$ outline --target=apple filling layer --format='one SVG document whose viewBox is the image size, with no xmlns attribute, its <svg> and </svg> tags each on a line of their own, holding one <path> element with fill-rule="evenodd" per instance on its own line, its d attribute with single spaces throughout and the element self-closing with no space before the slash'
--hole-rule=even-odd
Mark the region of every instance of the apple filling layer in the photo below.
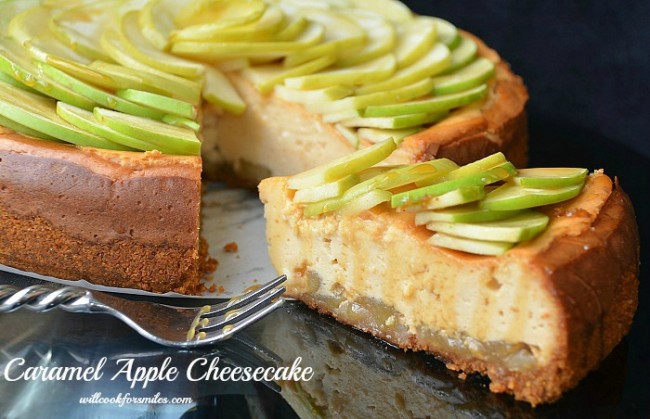
<svg viewBox="0 0 650 419">
<path fill-rule="evenodd" d="M 418 347 L 428 348 L 444 358 L 448 357 L 480 360 L 505 369 L 515 371 L 525 371 L 535 368 L 538 364 L 530 345 L 522 342 L 514 343 L 502 341 L 482 341 L 472 337 L 461 331 L 437 330 L 424 325 L 419 325 L 412 328 L 405 324 L 403 315 L 393 307 L 369 297 L 360 296 L 353 300 L 346 297 L 347 293 L 343 286 L 336 284 L 330 292 L 323 290 L 321 280 L 317 272 L 306 270 L 307 286 L 306 293 L 297 297 L 309 304 L 329 312 L 340 321 L 354 326 L 373 335 L 384 338 L 401 346 L 407 346 L 417 336 Z"/>
</svg>

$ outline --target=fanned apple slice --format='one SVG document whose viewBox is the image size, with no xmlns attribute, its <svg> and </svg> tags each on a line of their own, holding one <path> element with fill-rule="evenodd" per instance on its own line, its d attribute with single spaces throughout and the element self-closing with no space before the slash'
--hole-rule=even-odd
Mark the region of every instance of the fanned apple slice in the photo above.
<svg viewBox="0 0 650 419">
<path fill-rule="evenodd" d="M 269 55 L 285 55 L 289 53 L 307 48 L 320 42 L 323 36 L 323 27 L 316 24 L 310 24 L 306 30 L 297 38 L 293 41 L 279 42 L 268 41 L 258 42 L 212 42 L 182 41 L 173 43 L 171 49 L 174 54 L 205 60 L 218 60 L 241 57 L 265 57 Z"/>
<path fill-rule="evenodd" d="M 346 16 L 342 11 L 328 10 L 323 10 L 305 7 L 300 9 L 300 14 L 304 16 L 311 21 L 321 25 L 325 28 L 323 43 L 302 51 L 297 52 L 286 57 L 283 64 L 288 67 L 292 67 L 314 59 L 323 55 L 329 55 L 338 52 L 357 49 L 363 46 L 366 41 L 366 35 L 364 30 L 360 27 L 358 23 Z"/>
<path fill-rule="evenodd" d="M 156 149 L 156 147 L 152 144 L 124 134 L 114 130 L 96 120 L 92 112 L 61 102 L 57 102 L 56 107 L 56 112 L 62 119 L 80 129 L 108 140 L 136 150 L 147 151 Z M 158 150 L 164 153 L 165 150 Z"/>
<path fill-rule="evenodd" d="M 7 118 L 0 114 L 0 126 L 3 128 L 8 128 L 16 132 L 29 136 L 40 139 L 44 139 L 52 141 L 61 141 L 53 137 L 38 131 L 32 129 L 11 119 Z"/>
<path fill-rule="evenodd" d="M 475 203 L 458 207 L 432 211 L 423 211 L 416 214 L 415 219 L 416 225 L 424 225 L 433 221 L 458 222 L 472 223 L 479 222 L 496 221 L 509 218 L 520 213 L 520 210 L 504 211 L 495 211 L 481 208 Z"/>
<path fill-rule="evenodd" d="M 330 198 L 333 198 L 342 194 L 351 187 L 359 182 L 359 176 L 356 174 L 351 174 L 335 181 L 314 187 L 297 190 L 293 198 L 294 202 L 304 203 L 315 202 Z"/>
<path fill-rule="evenodd" d="M 390 129 L 368 128 L 358 128 L 358 136 L 362 139 L 374 143 L 381 141 L 388 137 L 393 137 L 396 141 L 400 141 L 405 138 L 418 132 L 421 131 L 422 126 L 417 126 L 401 129 Z"/>
<path fill-rule="evenodd" d="M 246 109 L 246 104 L 235 89 L 221 72 L 214 68 L 206 67 L 205 78 L 205 82 L 203 92 L 203 96 L 205 100 L 222 108 L 236 115 L 242 114 Z"/>
<path fill-rule="evenodd" d="M 208 39 L 212 35 L 226 28 L 241 26 L 253 23 L 259 20 L 264 14 L 267 9 L 267 5 L 264 1 L 254 0 L 200 0 L 202 1 L 190 2 L 182 9 L 178 13 L 174 19 L 175 24 L 182 29 L 176 33 L 180 36 L 187 36 L 187 39 Z"/>
<path fill-rule="evenodd" d="M 465 37 L 461 37 L 461 41 L 457 47 L 451 51 L 451 60 L 449 66 L 445 71 L 446 74 L 450 74 L 472 62 L 476 57 L 478 47 L 475 42 Z"/>
<path fill-rule="evenodd" d="M 419 204 L 405 208 L 410 212 L 417 212 L 431 210 L 442 209 L 466 204 L 477 201 L 485 197 L 485 193 L 483 185 L 472 185 L 468 186 L 462 186 L 456 189 L 437 196 L 433 196 L 420 202 Z"/>
<path fill-rule="evenodd" d="M 355 198 L 339 209 L 339 214 L 346 215 L 354 214 L 368 210 L 386 202 L 390 202 L 392 195 L 389 191 L 378 190 L 373 190 Z"/>
<path fill-rule="evenodd" d="M 314 60 L 292 68 L 286 68 L 279 64 L 275 64 L 249 67 L 243 70 L 242 74 L 253 82 L 259 91 L 263 94 L 267 94 L 271 92 L 275 86 L 281 83 L 286 79 L 292 77 L 296 77 L 315 73 L 333 64 L 336 60 L 336 56 L 324 56 Z"/>
<path fill-rule="evenodd" d="M 435 17 L 424 16 L 420 16 L 416 19 L 427 20 L 434 22 L 436 26 L 437 30 L 437 40 L 445 45 L 451 49 L 453 49 L 457 46 L 460 41 L 460 36 L 457 29 L 454 25 L 447 21 L 443 19 Z"/>
<path fill-rule="evenodd" d="M 39 64 L 42 71 L 53 79 L 57 80 L 62 85 L 70 89 L 91 100 L 95 103 L 108 108 L 135 115 L 156 119 L 161 119 L 164 115 L 164 113 L 149 107 L 142 106 L 138 104 L 128 101 L 82 81 L 54 67 L 47 64 Z"/>
<path fill-rule="evenodd" d="M 28 93 L 0 82 L 0 114 L 6 118 L 12 120 L 33 130 L 61 140 L 65 142 L 81 146 L 89 146 L 117 150 L 132 150 L 132 149 L 83 131 L 68 123 L 59 117 L 56 112 L 56 102 L 52 99 Z"/>
<path fill-rule="evenodd" d="M 41 4 L 41 0 L 6 0 L 4 1 L 0 1 L 0 37 L 8 36 L 7 29 L 11 20 L 16 16 L 23 12 Z"/>
<path fill-rule="evenodd" d="M 171 43 L 194 42 L 244 42 L 267 41 L 271 40 L 276 33 L 280 30 L 284 21 L 284 15 L 278 7 L 273 6 L 265 7 L 263 14 L 256 20 L 245 25 L 228 27 L 221 26 L 217 23 L 202 25 L 190 26 L 186 28 L 173 31 L 171 35 Z"/>
<path fill-rule="evenodd" d="M 461 177 L 432 184 L 396 194 L 392 197 L 392 207 L 398 207 L 408 205 L 416 204 L 432 196 L 437 196 L 454 190 L 460 187 L 476 185 L 483 186 L 495 183 L 506 179 L 516 174 L 516 168 L 509 162 L 505 162 L 487 170 Z"/>
<path fill-rule="evenodd" d="M 176 115 L 194 120 L 197 116 L 197 109 L 190 103 L 166 96 L 135 89 L 125 89 L 116 91 L 116 95 L 128 101 L 154 109 L 164 113 Z"/>
<path fill-rule="evenodd" d="M 555 168 L 540 168 L 520 169 L 517 175 L 513 179 L 514 183 L 523 187 L 536 188 L 557 188 L 570 186 L 584 183 L 588 170 L 584 168 L 564 168 L 559 167 Z"/>
<path fill-rule="evenodd" d="M 376 22 L 375 19 L 368 19 L 356 13 L 352 13 L 350 17 L 356 20 L 365 31 L 366 35 L 366 41 L 364 46 L 359 49 L 343 50 L 336 65 L 339 67 L 347 67 L 363 63 L 381 56 L 392 51 L 396 43 L 396 31 L 393 25 L 386 21 L 382 21 Z"/>
<path fill-rule="evenodd" d="M 351 86 L 368 84 L 389 78 L 394 72 L 396 68 L 395 57 L 391 54 L 386 55 L 359 65 L 346 68 L 326 71 L 310 75 L 285 79 L 285 86 L 296 89 L 316 89 L 336 85 L 347 85 Z"/>
<path fill-rule="evenodd" d="M 483 84 L 475 88 L 457 93 L 433 97 L 432 98 L 389 105 L 373 106 L 369 106 L 364 112 L 364 116 L 369 117 L 386 117 L 400 115 L 419 113 L 429 113 L 445 111 L 464 106 L 484 98 L 488 93 L 487 85 Z"/>
<path fill-rule="evenodd" d="M 126 51 L 137 60 L 151 67 L 156 68 L 164 72 L 169 73 L 188 78 L 198 78 L 204 73 L 204 66 L 198 63 L 186 60 L 159 50 L 144 37 L 138 23 L 138 11 L 132 11 L 125 14 L 119 23 L 120 27 L 119 33 L 122 38 L 122 44 L 126 47 Z"/>
<path fill-rule="evenodd" d="M 173 21 L 173 16 L 177 14 L 180 8 L 184 6 L 184 2 L 180 2 L 176 0 L 150 0 L 144 6 L 138 16 L 138 22 L 143 35 L 153 45 L 160 50 L 166 50 L 169 45 L 169 39 L 173 31 L 177 29 Z"/>
<path fill-rule="evenodd" d="M 22 82 L 18 80 L 12 76 L 2 71 L 0 71 L 0 81 L 4 82 L 13 86 L 29 92 L 32 93 L 37 93 L 37 91 L 29 87 Z"/>
<path fill-rule="evenodd" d="M 383 160 L 387 157 L 395 150 L 397 146 L 393 139 L 389 138 L 383 142 L 371 146 L 335 160 L 325 165 L 300 173 L 289 178 L 288 183 L 289 188 L 294 189 L 302 189 L 322 185 L 358 172 L 375 164 Z"/>
<path fill-rule="evenodd" d="M 397 24 L 404 25 L 410 24 L 413 18 L 413 13 L 408 7 L 399 1 L 387 0 L 349 0 L 352 4 L 352 5 L 358 9 L 365 9 L 382 16 L 386 19 Z"/>
<path fill-rule="evenodd" d="M 102 33 L 107 26 L 110 19 L 110 10 L 114 5 L 114 1 L 110 0 L 99 0 L 101 1 L 85 2 L 79 6 L 67 8 L 54 13 L 48 22 L 49 28 L 57 39 L 82 55 L 90 59 L 108 61 L 109 57 L 103 50 L 99 42 Z"/>
<path fill-rule="evenodd" d="M 334 128 L 347 140 L 348 140 L 355 150 L 359 149 L 360 143 L 360 139 L 355 128 L 346 127 L 339 124 L 334 124 Z"/>
<path fill-rule="evenodd" d="M 273 39 L 276 41 L 292 41 L 296 39 L 306 28 L 308 26 L 309 22 L 305 17 L 301 16 L 292 16 L 285 26 L 280 30 L 274 34 Z"/>
<path fill-rule="evenodd" d="M 99 61 L 95 61 L 89 65 L 89 68 L 114 80 L 119 86 L 119 88 L 132 88 L 140 90 L 144 90 L 167 95 L 196 105 L 200 102 L 202 86 L 199 82 L 160 72 L 154 69 L 147 71 L 140 69 L 133 69 L 122 65 L 118 65 Z"/>
<path fill-rule="evenodd" d="M 274 91 L 274 95 L 281 99 L 291 102 L 303 103 L 304 104 L 315 102 L 321 102 L 337 100 L 351 95 L 354 91 L 351 87 L 345 86 L 331 86 L 320 89 L 308 90 L 291 89 L 283 85 L 276 85 Z"/>
<path fill-rule="evenodd" d="M 403 26 L 398 26 L 398 31 L 397 42 L 394 51 L 399 69 L 406 68 L 418 60 L 428 52 L 433 46 L 436 41 L 437 35 L 437 26 L 433 20 L 414 19 L 411 24 Z"/>
<path fill-rule="evenodd" d="M 478 255 L 495 256 L 503 254 L 515 245 L 514 243 L 471 239 L 467 239 L 453 236 L 442 233 L 435 233 L 428 241 L 429 244 L 436 246 Z"/>
<path fill-rule="evenodd" d="M 469 239 L 480 240 L 515 243 L 532 239 L 543 231 L 548 224 L 549 218 L 548 216 L 539 212 L 530 210 L 521 213 L 507 219 L 480 223 L 462 223 L 456 222 L 434 221 L 426 224 L 427 229 L 455 236 Z"/>
<path fill-rule="evenodd" d="M 90 62 L 88 58 L 77 53 L 71 48 L 57 40 L 51 32 L 49 24 L 51 17 L 51 9 L 44 7 L 38 6 L 27 10 L 14 17 L 9 24 L 8 32 L 11 37 L 22 45 L 29 54 L 36 59 L 41 61 L 45 61 L 48 55 L 55 55 L 73 61 L 86 64 Z"/>
<path fill-rule="evenodd" d="M 178 127 L 191 129 L 195 132 L 199 132 L 201 128 L 200 124 L 194 120 L 193 120 L 175 115 L 166 115 L 162 118 L 162 122 Z"/>
<path fill-rule="evenodd" d="M 35 63 L 30 59 L 16 42 L 8 38 L 0 38 L 0 70 L 9 76 L 44 95 L 87 109 L 92 109 L 94 102 L 83 96 L 62 85 L 50 77 L 44 74 L 37 68 Z"/>
<path fill-rule="evenodd" d="M 95 108 L 94 113 L 95 117 L 98 121 L 107 125 L 114 130 L 152 144 L 158 149 L 164 150 L 168 150 L 170 154 L 193 155 L 199 155 L 201 144 L 193 130 L 189 129 L 176 127 L 160 122 L 149 119 L 101 108 Z"/>
<path fill-rule="evenodd" d="M 353 96 L 334 101 L 326 102 L 315 102 L 306 104 L 307 109 L 312 112 L 323 113 L 343 112 L 347 110 L 367 108 L 369 106 L 376 106 L 404 102 L 427 95 L 431 90 L 433 83 L 430 78 L 426 78 L 412 84 L 398 88 L 386 91 Z"/>
<path fill-rule="evenodd" d="M 497 166 L 508 162 L 505 156 L 502 152 L 498 152 L 462 166 L 449 173 L 446 178 L 448 180 L 464 178 L 466 176 L 478 174 Z"/>
<path fill-rule="evenodd" d="M 445 112 L 441 112 L 437 113 L 416 113 L 385 117 L 361 117 L 348 119 L 341 121 L 341 125 L 349 127 L 365 127 L 385 129 L 400 129 L 429 124 L 436 122 L 444 118 L 448 114 Z"/>
<path fill-rule="evenodd" d="M 442 44 L 437 44 L 421 58 L 409 66 L 396 71 L 391 77 L 373 84 L 369 83 L 357 89 L 357 94 L 365 94 L 379 92 L 393 89 L 401 87 L 435 75 L 442 72 L 448 68 L 450 61 L 450 53 L 447 47 Z"/>
<path fill-rule="evenodd" d="M 473 62 L 449 75 L 436 77 L 432 80 L 434 85 L 432 91 L 433 95 L 441 95 L 457 93 L 474 88 L 488 81 L 495 73 L 495 67 L 493 62 L 483 57 L 479 57 Z"/>
<path fill-rule="evenodd" d="M 496 210 L 514 210 L 530 208 L 557 203 L 574 198 L 580 193 L 585 183 L 560 188 L 548 189 L 528 188 L 522 187 L 512 183 L 507 183 L 502 186 L 489 193 L 480 203 L 481 208 Z"/>
</svg>

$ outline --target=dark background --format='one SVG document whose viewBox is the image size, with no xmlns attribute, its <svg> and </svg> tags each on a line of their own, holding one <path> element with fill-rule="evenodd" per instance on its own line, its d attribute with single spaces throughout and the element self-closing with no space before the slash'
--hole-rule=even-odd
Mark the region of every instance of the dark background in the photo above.
<svg viewBox="0 0 650 419">
<path fill-rule="evenodd" d="M 650 158 L 650 27 L 650 1 L 573 1 L 551 0 L 542 1 L 518 0 L 434 0 L 405 1 L 417 13 L 442 17 L 460 27 L 477 35 L 498 52 L 524 80 L 530 92 L 529 112 L 532 129 L 543 123 L 554 124 L 571 122 L 577 127 L 631 148 L 635 152 Z M 537 139 L 531 135 L 532 142 Z"/>
</svg>

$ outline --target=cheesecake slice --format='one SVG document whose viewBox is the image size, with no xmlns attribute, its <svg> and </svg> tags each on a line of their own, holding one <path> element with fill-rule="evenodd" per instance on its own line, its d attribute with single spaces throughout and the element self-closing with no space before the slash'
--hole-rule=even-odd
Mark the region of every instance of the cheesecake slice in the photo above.
<svg viewBox="0 0 650 419">
<path fill-rule="evenodd" d="M 550 219 L 544 231 L 531 240 L 521 242 L 500 255 L 484 256 L 432 245 L 430 241 L 434 233 L 416 222 L 417 212 L 397 210 L 384 203 L 360 212 L 333 211 L 309 217 L 304 214 L 305 205 L 295 201 L 297 192 L 288 185 L 291 178 L 274 177 L 264 180 L 259 187 L 267 222 L 267 238 L 272 262 L 278 272 L 287 274 L 287 294 L 302 301 L 318 311 L 405 349 L 429 351 L 441 358 L 449 368 L 467 373 L 479 372 L 491 378 L 491 391 L 509 393 L 534 405 L 555 401 L 605 358 L 629 330 L 637 304 L 639 253 L 638 233 L 633 209 L 628 198 L 618 185 L 600 170 L 588 176 L 580 194 L 571 200 L 536 208 Z"/>
<path fill-rule="evenodd" d="M 199 292 L 204 255 L 200 252 L 199 239 L 201 184 L 201 159 L 197 156 L 170 156 L 154 151 L 145 153 L 105 150 L 34 139 L 0 127 L 0 229 L 4 238 L 0 241 L 0 264 L 65 279 L 84 279 L 96 284 L 133 288 L 162 293 L 172 291 L 190 294 Z"/>
</svg>

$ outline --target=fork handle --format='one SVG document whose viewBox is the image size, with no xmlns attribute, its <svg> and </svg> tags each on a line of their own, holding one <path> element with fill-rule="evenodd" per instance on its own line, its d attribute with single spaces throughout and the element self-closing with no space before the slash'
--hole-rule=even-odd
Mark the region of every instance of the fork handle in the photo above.
<svg viewBox="0 0 650 419">
<path fill-rule="evenodd" d="M 42 312 L 50 310 L 56 307 L 60 307 L 68 311 L 80 312 L 89 310 L 92 302 L 92 295 L 89 291 L 74 287 L 65 287 L 57 289 L 53 289 L 49 286 L 43 285 L 35 285 L 20 289 L 10 285 L 0 285 L 0 313 L 8 313 L 19 309 L 25 307 L 37 312 Z"/>
</svg>

